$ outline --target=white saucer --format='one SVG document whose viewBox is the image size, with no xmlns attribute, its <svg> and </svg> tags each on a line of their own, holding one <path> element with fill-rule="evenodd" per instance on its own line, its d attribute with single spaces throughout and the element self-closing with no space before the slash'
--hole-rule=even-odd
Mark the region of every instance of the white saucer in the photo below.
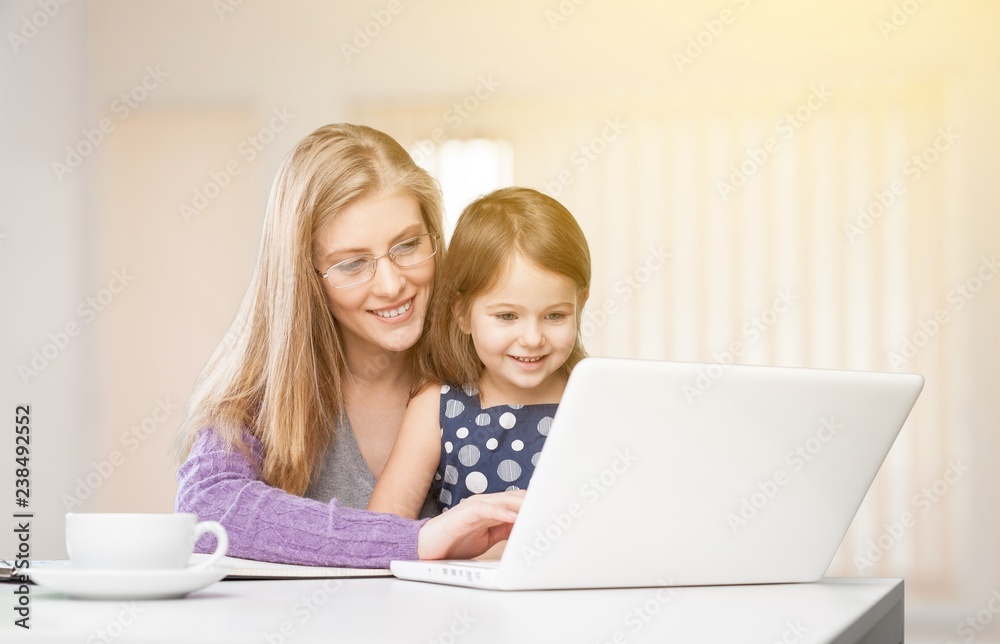
<svg viewBox="0 0 1000 644">
<path fill-rule="evenodd" d="M 143 599 L 164 599 L 181 598 L 194 591 L 221 580 L 230 570 L 225 567 L 213 567 L 204 569 L 154 570 L 115 570 L 75 569 L 70 565 L 46 565 L 28 569 L 28 574 L 33 582 L 43 587 L 63 593 L 71 597 L 83 599 L 118 600 Z"/>
</svg>

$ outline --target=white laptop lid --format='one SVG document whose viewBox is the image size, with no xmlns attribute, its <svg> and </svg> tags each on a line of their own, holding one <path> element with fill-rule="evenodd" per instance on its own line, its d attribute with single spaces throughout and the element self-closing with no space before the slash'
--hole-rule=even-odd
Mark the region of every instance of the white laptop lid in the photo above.
<svg viewBox="0 0 1000 644">
<path fill-rule="evenodd" d="M 920 375 L 595 358 L 587 358 L 574 369 L 499 567 L 497 588 L 577 588 L 728 584 L 814 581 L 824 573 L 922 387 Z"/>
</svg>

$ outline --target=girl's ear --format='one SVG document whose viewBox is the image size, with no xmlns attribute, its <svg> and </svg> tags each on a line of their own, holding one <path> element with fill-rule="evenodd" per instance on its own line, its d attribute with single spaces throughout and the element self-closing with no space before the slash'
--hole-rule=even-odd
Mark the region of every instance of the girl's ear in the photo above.
<svg viewBox="0 0 1000 644">
<path fill-rule="evenodd" d="M 452 313 L 456 320 L 461 331 L 465 334 L 471 334 L 471 329 L 469 323 L 467 310 L 464 299 L 458 296 L 452 304 Z"/>
<path fill-rule="evenodd" d="M 578 290 L 577 295 L 577 307 L 581 312 L 585 305 L 589 297 L 589 288 L 583 288 Z"/>
</svg>

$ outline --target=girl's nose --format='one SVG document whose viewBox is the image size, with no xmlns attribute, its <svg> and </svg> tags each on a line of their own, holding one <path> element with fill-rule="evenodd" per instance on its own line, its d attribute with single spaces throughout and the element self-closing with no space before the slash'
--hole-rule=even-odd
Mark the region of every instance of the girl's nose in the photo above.
<svg viewBox="0 0 1000 644">
<path fill-rule="evenodd" d="M 519 341 L 522 346 L 537 346 L 543 343 L 543 338 L 539 328 L 538 324 L 532 321 L 525 321 L 522 330 Z"/>
</svg>

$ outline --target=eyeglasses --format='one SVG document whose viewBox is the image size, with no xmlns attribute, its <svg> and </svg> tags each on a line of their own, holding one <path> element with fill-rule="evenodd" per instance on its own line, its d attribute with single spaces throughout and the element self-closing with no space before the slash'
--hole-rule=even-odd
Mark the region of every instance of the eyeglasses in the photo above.
<svg viewBox="0 0 1000 644">
<path fill-rule="evenodd" d="M 414 267 L 432 258 L 438 251 L 438 236 L 429 232 L 402 241 L 392 246 L 386 254 L 378 256 L 369 254 L 361 255 L 344 260 L 333 265 L 320 275 L 327 280 L 333 288 L 339 289 L 357 286 L 371 280 L 375 274 L 378 260 L 387 256 L 394 265 L 402 269 Z"/>
</svg>

